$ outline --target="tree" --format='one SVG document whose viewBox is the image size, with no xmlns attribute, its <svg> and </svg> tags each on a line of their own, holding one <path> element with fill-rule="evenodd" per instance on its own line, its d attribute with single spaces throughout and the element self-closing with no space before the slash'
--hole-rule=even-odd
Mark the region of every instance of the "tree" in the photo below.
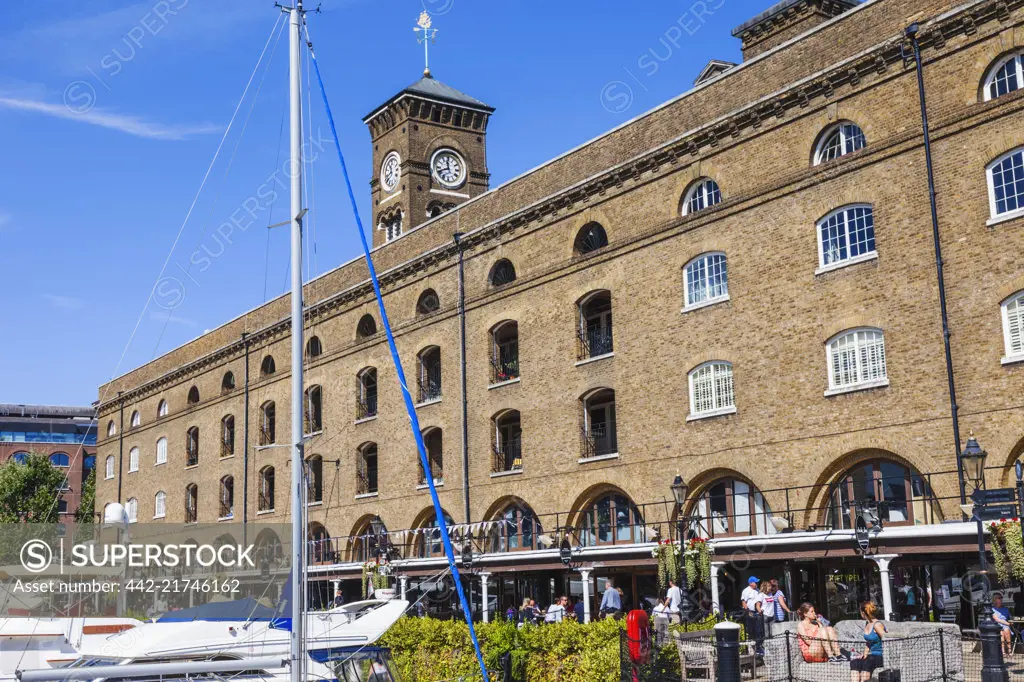
<svg viewBox="0 0 1024 682">
<path fill-rule="evenodd" d="M 41 523 L 56 523 L 58 519 L 59 501 L 64 493 L 65 472 L 51 465 L 47 457 L 32 452 L 23 464 L 9 459 L 7 463 L 0 466 L 0 523 L 16 523 L 20 522 Z"/>
<path fill-rule="evenodd" d="M 79 507 L 76 511 L 75 516 L 76 523 L 85 524 L 93 523 L 95 515 L 96 469 L 92 468 L 83 484 L 81 494 Z"/>
</svg>

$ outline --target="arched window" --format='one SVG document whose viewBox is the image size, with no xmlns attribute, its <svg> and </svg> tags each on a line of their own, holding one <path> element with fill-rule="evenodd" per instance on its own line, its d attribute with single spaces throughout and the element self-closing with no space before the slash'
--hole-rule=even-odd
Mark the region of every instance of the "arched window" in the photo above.
<svg viewBox="0 0 1024 682">
<path fill-rule="evenodd" d="M 389 242 L 401 236 L 403 229 L 403 211 L 397 210 L 390 213 L 381 215 L 377 228 L 385 233 L 385 241 Z"/>
<path fill-rule="evenodd" d="M 220 496 L 219 519 L 229 519 L 233 518 L 234 508 L 234 479 L 231 475 L 220 478 Z"/>
<path fill-rule="evenodd" d="M 880 329 L 859 329 L 843 332 L 826 343 L 830 390 L 843 390 L 853 388 L 866 388 L 888 384 L 884 335 Z"/>
<path fill-rule="evenodd" d="M 873 210 L 870 205 L 856 205 L 842 208 L 832 212 L 818 222 L 819 265 L 821 269 L 829 269 L 839 266 L 873 258 L 876 252 Z"/>
<path fill-rule="evenodd" d="M 417 302 L 416 309 L 417 315 L 426 315 L 438 311 L 440 307 L 439 297 L 433 289 L 426 289 L 420 296 Z"/>
<path fill-rule="evenodd" d="M 381 520 L 380 524 L 382 533 L 378 534 L 374 532 L 373 523 L 368 521 L 361 525 L 353 537 L 350 552 L 350 561 L 366 562 L 375 561 L 379 555 L 379 549 L 386 538 L 388 531 Z M 379 521 L 379 516 L 375 521 Z"/>
<path fill-rule="evenodd" d="M 261 363 L 260 373 L 262 377 L 273 375 L 276 371 L 276 364 L 271 354 L 264 357 Z"/>
<path fill-rule="evenodd" d="M 313 385 L 306 389 L 304 396 L 304 434 L 311 434 L 320 432 L 323 428 L 322 417 L 322 388 L 318 385 Z"/>
<path fill-rule="evenodd" d="M 192 386 L 189 390 L 187 396 L 187 404 L 192 405 L 196 404 L 200 401 L 200 397 L 198 389 L 196 386 Z"/>
<path fill-rule="evenodd" d="M 522 470 L 521 433 L 521 418 L 518 410 L 508 410 L 493 417 L 494 437 L 492 445 L 493 455 L 492 473 L 504 473 Z"/>
<path fill-rule="evenodd" d="M 139 411 L 135 409 L 132 413 L 130 420 L 130 428 L 136 428 L 141 426 L 141 416 Z"/>
<path fill-rule="evenodd" d="M 711 304 L 729 300 L 727 262 L 725 254 L 720 252 L 703 254 L 699 256 L 686 265 L 684 269 L 684 310 L 702 307 Z"/>
<path fill-rule="evenodd" d="M 689 373 L 690 419 L 734 413 L 736 410 L 732 363 L 723 361 L 712 361 L 698 366 Z"/>
<path fill-rule="evenodd" d="M 574 253 L 577 255 L 584 255 L 605 247 L 609 244 L 607 234 L 603 226 L 596 222 L 591 222 L 584 225 L 578 232 L 574 242 Z"/>
<path fill-rule="evenodd" d="M 366 367 L 357 374 L 357 421 L 377 417 L 378 399 L 377 370 L 373 367 Z"/>
<path fill-rule="evenodd" d="M 512 263 L 507 259 L 501 259 L 495 263 L 490 272 L 489 279 L 490 284 L 495 287 L 500 287 L 515 281 L 517 276 L 516 271 Z"/>
<path fill-rule="evenodd" d="M 58 453 L 54 453 L 49 456 L 49 461 L 52 466 L 62 468 L 66 468 L 70 467 L 70 458 L 68 454 L 59 451 Z"/>
<path fill-rule="evenodd" d="M 443 484 L 444 480 L 443 457 L 443 436 L 441 428 L 430 428 L 423 431 L 423 438 L 427 453 L 428 460 L 435 485 Z M 427 485 L 427 477 L 417 451 L 416 457 L 418 464 L 419 476 L 418 483 L 422 486 Z"/>
<path fill-rule="evenodd" d="M 443 202 L 435 200 L 428 203 L 426 210 L 427 219 L 433 219 L 454 208 L 456 204 L 449 202 Z"/>
<path fill-rule="evenodd" d="M 114 436 L 116 433 L 116 426 L 114 420 L 109 420 L 107 427 L 107 436 L 110 437 Z"/>
<path fill-rule="evenodd" d="M 307 459 L 307 469 L 306 473 L 307 481 L 307 504 L 321 503 L 323 500 L 323 458 L 319 455 L 313 455 Z"/>
<path fill-rule="evenodd" d="M 997 218 L 1013 216 L 1024 212 L 1024 148 L 1019 148 L 1003 155 L 988 165 L 987 172 L 991 214 L 992 218 Z"/>
<path fill-rule="evenodd" d="M 518 379 L 520 375 L 519 370 L 518 325 L 516 321 L 504 321 L 495 326 L 491 332 L 492 341 L 491 360 L 491 384 L 497 384 Z"/>
<path fill-rule="evenodd" d="M 378 448 L 376 443 L 366 443 L 359 448 L 357 459 L 357 476 L 356 487 L 357 495 L 372 495 L 378 493 Z"/>
<path fill-rule="evenodd" d="M 531 508 L 523 503 L 517 503 L 509 506 L 493 519 L 498 522 L 489 535 L 490 539 L 490 552 L 496 552 L 527 551 L 537 549 L 537 538 L 543 531 L 540 522 Z"/>
<path fill-rule="evenodd" d="M 266 466 L 259 471 L 258 511 L 265 512 L 273 511 L 275 507 L 275 471 L 273 466 Z"/>
<path fill-rule="evenodd" d="M 581 515 L 579 525 L 579 536 L 582 547 L 606 544 L 627 544 L 647 541 L 643 518 L 635 504 L 626 496 L 620 493 L 612 493 L 601 497 L 593 502 Z"/>
<path fill-rule="evenodd" d="M 157 414 L 158 418 L 166 417 L 169 412 L 168 404 L 166 400 L 161 400 L 158 405 Z"/>
<path fill-rule="evenodd" d="M 1019 52 L 1001 58 L 990 68 L 984 82 L 983 93 L 983 101 L 988 101 L 1018 90 L 1024 85 L 1024 69 L 1022 56 Z"/>
<path fill-rule="evenodd" d="M 612 317 L 612 303 L 610 291 L 604 290 L 590 293 L 577 304 L 578 313 L 577 344 L 577 359 L 581 361 L 611 354 L 613 350 Z"/>
<path fill-rule="evenodd" d="M 129 452 L 129 464 L 128 473 L 139 471 L 140 459 L 140 449 L 137 447 L 132 447 Z"/>
<path fill-rule="evenodd" d="M 422 531 L 416 535 L 416 541 L 415 553 L 417 557 L 422 558 L 439 557 L 444 556 L 444 550 L 439 525 L 435 514 L 431 514 L 428 520 L 424 522 L 421 526 Z M 444 518 L 446 525 L 449 529 L 454 525 L 454 522 L 448 513 L 444 511 Z"/>
<path fill-rule="evenodd" d="M 721 202 L 722 198 L 719 186 L 715 181 L 709 178 L 701 178 L 692 184 L 685 194 L 682 204 L 682 215 L 689 215 L 711 207 Z"/>
<path fill-rule="evenodd" d="M 30 458 L 30 454 L 24 451 L 16 452 L 10 456 L 9 460 L 17 464 L 23 465 L 28 464 Z M 109 459 L 113 460 L 112 456 L 110 456 Z"/>
<path fill-rule="evenodd" d="M 739 535 L 760 535 L 776 533 L 777 529 L 772 522 L 773 516 L 769 507 L 760 491 L 746 481 L 732 478 L 717 480 L 702 490 L 696 497 L 689 516 L 695 520 L 689 531 L 703 538 L 710 538 Z"/>
<path fill-rule="evenodd" d="M 268 401 L 263 404 L 260 409 L 259 438 L 259 445 L 264 446 L 276 443 L 276 407 L 274 401 Z"/>
<path fill-rule="evenodd" d="M 618 453 L 615 390 L 605 388 L 590 392 L 581 398 L 582 409 L 581 422 L 581 458 L 585 459 L 613 455 Z"/>
<path fill-rule="evenodd" d="M 186 487 L 185 494 L 185 498 L 184 513 L 185 523 L 198 523 L 198 489 L 196 484 L 190 484 Z"/>
<path fill-rule="evenodd" d="M 114 478 L 115 470 L 115 459 L 113 455 L 108 455 L 105 460 L 105 480 L 109 480 Z M 26 463 L 18 460 L 18 456 L 22 454 L 25 456 L 27 462 L 27 453 L 17 453 L 11 457 L 20 463 Z"/>
<path fill-rule="evenodd" d="M 308 339 L 306 346 L 306 352 L 307 358 L 315 358 L 321 356 L 323 351 L 321 342 L 318 336 L 313 335 Z"/>
<path fill-rule="evenodd" d="M 1024 358 L 1024 290 L 1006 299 L 1001 305 L 1003 323 L 1006 360 Z"/>
<path fill-rule="evenodd" d="M 857 516 L 866 514 L 865 521 L 870 523 L 875 516 L 888 526 L 940 523 L 942 519 L 940 507 L 926 479 L 918 473 L 899 463 L 885 459 L 878 459 L 860 464 L 847 471 L 831 485 L 827 502 L 828 506 L 827 523 L 831 528 L 842 529 L 856 528 Z"/>
<path fill-rule="evenodd" d="M 193 427 L 188 428 L 186 435 L 186 466 L 196 466 L 199 462 L 199 432 L 198 427 Z"/>
<path fill-rule="evenodd" d="M 83 459 L 83 463 L 82 467 L 83 471 L 83 480 L 87 478 L 91 472 L 95 469 L 96 465 L 96 455 L 86 455 Z"/>
<path fill-rule="evenodd" d="M 439 346 L 432 346 L 421 351 L 418 357 L 418 402 L 423 403 L 441 399 L 442 393 L 441 355 Z"/>
<path fill-rule="evenodd" d="M 154 497 L 154 519 L 161 519 L 166 517 L 166 496 L 165 492 L 161 490 L 156 493 Z"/>
<path fill-rule="evenodd" d="M 377 326 L 374 317 L 370 314 L 366 313 L 361 317 L 357 325 L 356 337 L 360 339 L 371 337 L 377 334 Z"/>
<path fill-rule="evenodd" d="M 850 121 L 843 121 L 826 128 L 820 136 L 814 152 L 813 165 L 819 165 L 863 149 L 866 145 L 866 139 L 860 127 Z"/>
<path fill-rule="evenodd" d="M 128 499 L 125 505 L 125 509 L 129 524 L 138 522 L 138 499 L 133 497 Z"/>
<path fill-rule="evenodd" d="M 228 370 L 223 376 L 221 385 L 221 389 L 222 393 L 227 393 L 235 389 L 236 385 L 234 376 L 232 372 Z"/>
<path fill-rule="evenodd" d="M 168 442 L 166 437 L 161 437 L 156 442 L 155 464 L 159 465 L 167 463 L 168 447 Z"/>
<path fill-rule="evenodd" d="M 233 415 L 227 415 L 222 418 L 221 427 L 221 457 L 227 457 L 234 454 L 235 442 L 235 420 Z"/>
</svg>

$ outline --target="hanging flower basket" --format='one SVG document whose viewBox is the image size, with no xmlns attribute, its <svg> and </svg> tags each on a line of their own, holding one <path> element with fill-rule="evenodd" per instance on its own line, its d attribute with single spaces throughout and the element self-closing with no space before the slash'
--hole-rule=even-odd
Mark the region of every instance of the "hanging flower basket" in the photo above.
<svg viewBox="0 0 1024 682">
<path fill-rule="evenodd" d="M 389 578 L 392 568 L 389 562 L 385 559 L 379 559 L 377 560 L 364 563 L 362 569 L 362 591 L 361 593 L 364 597 L 369 595 L 368 586 L 371 586 L 375 592 L 389 587 Z"/>
<path fill-rule="evenodd" d="M 657 559 L 658 579 L 659 590 L 664 592 L 668 587 L 668 581 L 677 577 L 679 573 L 679 565 L 680 549 L 678 544 L 670 539 L 658 542 L 652 550 L 652 556 Z"/>
<path fill-rule="evenodd" d="M 688 583 L 687 587 L 692 589 L 696 585 L 702 584 L 706 585 L 710 584 L 710 550 L 706 540 L 702 538 L 696 537 L 687 541 L 684 553 L 684 562 Z"/>
<path fill-rule="evenodd" d="M 1002 519 L 997 522 L 992 522 L 987 526 L 992 538 L 991 545 L 997 576 L 1001 584 L 1006 585 L 1013 579 L 1024 582 L 1024 541 L 1022 541 L 1020 519 Z"/>
</svg>

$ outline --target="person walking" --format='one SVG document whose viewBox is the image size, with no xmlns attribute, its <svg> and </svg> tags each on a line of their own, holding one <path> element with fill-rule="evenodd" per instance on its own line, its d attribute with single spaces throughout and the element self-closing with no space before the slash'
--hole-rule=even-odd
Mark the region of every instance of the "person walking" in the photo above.
<svg viewBox="0 0 1024 682">
<path fill-rule="evenodd" d="M 620 618 L 622 611 L 622 600 L 619 592 L 614 585 L 613 580 L 609 578 L 606 581 L 606 587 L 600 607 L 600 615 L 604 618 Z"/>
<path fill-rule="evenodd" d="M 883 651 L 882 640 L 886 630 L 884 624 L 878 619 L 879 611 L 878 607 L 872 602 L 865 602 L 861 605 L 860 614 L 866 621 L 863 631 L 863 635 L 865 642 L 865 650 L 862 656 L 858 658 L 854 658 L 850 661 L 851 677 L 851 682 L 867 682 L 875 670 L 883 666 Z"/>
<path fill-rule="evenodd" d="M 669 620 L 673 623 L 678 625 L 681 621 L 680 615 L 681 613 L 682 591 L 676 583 L 674 579 L 670 578 L 667 593 L 668 604 L 670 609 Z"/>
</svg>

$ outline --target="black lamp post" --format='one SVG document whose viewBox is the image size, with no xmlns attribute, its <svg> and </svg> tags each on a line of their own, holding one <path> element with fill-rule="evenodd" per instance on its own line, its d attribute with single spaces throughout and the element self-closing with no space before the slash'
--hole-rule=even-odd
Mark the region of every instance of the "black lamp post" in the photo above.
<svg viewBox="0 0 1024 682">
<path fill-rule="evenodd" d="M 680 557 L 678 582 L 682 595 L 680 605 L 680 617 L 683 622 L 688 622 L 692 620 L 694 613 L 694 609 L 689 590 L 688 578 L 686 570 L 685 558 L 687 535 L 687 529 L 689 525 L 689 519 L 683 516 L 685 506 L 689 493 L 689 486 L 678 473 L 670 487 L 677 507 L 677 538 L 680 544 Z"/>
<path fill-rule="evenodd" d="M 978 625 L 982 648 L 982 659 L 981 682 L 1007 682 L 1008 674 L 1003 657 L 1001 643 L 1001 627 L 994 621 L 987 575 L 987 564 L 982 513 L 984 509 L 984 503 L 979 494 L 984 486 L 984 466 L 987 454 L 980 446 L 972 433 L 961 455 L 961 462 L 965 479 L 971 482 L 974 487 L 973 519 L 977 525 L 980 571 L 984 578 L 982 584 L 983 590 L 981 619 Z"/>
</svg>

